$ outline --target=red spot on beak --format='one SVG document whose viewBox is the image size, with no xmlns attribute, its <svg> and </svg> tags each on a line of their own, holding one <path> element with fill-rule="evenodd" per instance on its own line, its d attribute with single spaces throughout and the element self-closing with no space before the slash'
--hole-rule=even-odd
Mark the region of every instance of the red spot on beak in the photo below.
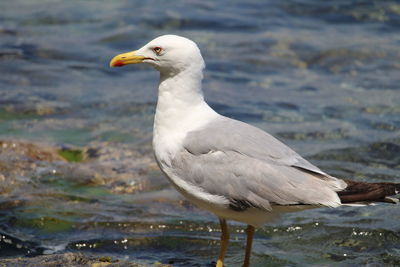
<svg viewBox="0 0 400 267">
<path fill-rule="evenodd" d="M 119 60 L 118 59 L 115 63 L 114 61 L 113 67 L 121 67 L 125 65 L 123 61 Z"/>
</svg>

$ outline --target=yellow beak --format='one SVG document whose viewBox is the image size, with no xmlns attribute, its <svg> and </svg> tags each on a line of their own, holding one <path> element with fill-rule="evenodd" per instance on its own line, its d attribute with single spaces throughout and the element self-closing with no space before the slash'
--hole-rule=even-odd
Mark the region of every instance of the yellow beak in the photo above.
<svg viewBox="0 0 400 267">
<path fill-rule="evenodd" d="M 144 56 L 137 55 L 136 52 L 138 51 L 134 51 L 125 53 L 115 56 L 110 62 L 110 67 L 121 67 L 128 64 L 135 64 L 142 63 L 145 58 Z"/>
</svg>

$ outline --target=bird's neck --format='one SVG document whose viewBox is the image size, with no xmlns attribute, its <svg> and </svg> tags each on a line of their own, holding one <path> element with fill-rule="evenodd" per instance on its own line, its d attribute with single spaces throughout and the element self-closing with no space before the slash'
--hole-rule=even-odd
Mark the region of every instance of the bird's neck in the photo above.
<svg viewBox="0 0 400 267">
<path fill-rule="evenodd" d="M 205 103 L 201 87 L 202 75 L 202 70 L 196 72 L 187 70 L 174 75 L 168 75 L 161 73 L 158 91 L 158 98 L 156 112 L 154 122 L 153 145 L 158 154 L 162 154 L 161 149 L 165 152 L 172 153 L 176 150 L 188 132 L 197 129 L 214 118 L 218 114 Z"/>
<path fill-rule="evenodd" d="M 172 127 L 187 116 L 188 116 L 193 109 L 204 104 L 204 99 L 201 86 L 202 76 L 202 71 L 186 70 L 173 75 L 161 72 L 160 77 L 160 81 L 158 91 L 158 98 L 155 119 L 155 127 Z"/>
<path fill-rule="evenodd" d="M 180 72 L 176 74 L 174 73 L 168 73 L 160 72 L 160 81 L 158 91 L 158 105 L 168 104 L 163 102 L 165 97 L 170 97 L 176 99 L 176 101 L 183 105 L 191 105 L 199 103 L 204 101 L 202 89 L 202 83 L 203 75 L 201 69 L 191 68 Z"/>
</svg>

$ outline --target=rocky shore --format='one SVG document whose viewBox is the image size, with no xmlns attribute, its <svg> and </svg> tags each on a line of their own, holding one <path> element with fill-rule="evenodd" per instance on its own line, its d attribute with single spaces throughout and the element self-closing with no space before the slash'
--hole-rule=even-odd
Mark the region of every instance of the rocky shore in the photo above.
<svg viewBox="0 0 400 267">
<path fill-rule="evenodd" d="M 57 267 L 55 266 L 66 267 L 84 266 L 93 267 L 103 267 L 107 266 L 112 267 L 145 267 L 149 266 L 162 267 L 171 267 L 171 265 L 167 265 L 159 263 L 157 263 L 150 265 L 145 265 L 131 262 L 123 260 L 114 259 L 110 257 L 106 256 L 102 256 L 86 255 L 79 253 L 65 253 L 61 254 L 43 255 L 35 257 L 20 257 L 4 259 L 0 259 L 0 266 L 9 267 L 23 266 L 40 267 Z"/>
</svg>

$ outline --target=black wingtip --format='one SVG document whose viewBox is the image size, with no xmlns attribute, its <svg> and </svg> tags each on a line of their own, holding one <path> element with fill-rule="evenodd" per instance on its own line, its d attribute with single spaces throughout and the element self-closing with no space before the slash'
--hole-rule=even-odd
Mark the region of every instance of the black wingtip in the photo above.
<svg viewBox="0 0 400 267">
<path fill-rule="evenodd" d="M 373 202 L 375 201 L 392 203 L 396 204 L 400 202 L 398 198 L 392 196 L 399 194 L 400 190 L 400 184 L 394 183 L 376 183 L 358 182 L 349 180 L 345 180 L 348 186 L 345 190 L 338 192 L 339 197 L 342 203 L 362 202 Z"/>
</svg>

